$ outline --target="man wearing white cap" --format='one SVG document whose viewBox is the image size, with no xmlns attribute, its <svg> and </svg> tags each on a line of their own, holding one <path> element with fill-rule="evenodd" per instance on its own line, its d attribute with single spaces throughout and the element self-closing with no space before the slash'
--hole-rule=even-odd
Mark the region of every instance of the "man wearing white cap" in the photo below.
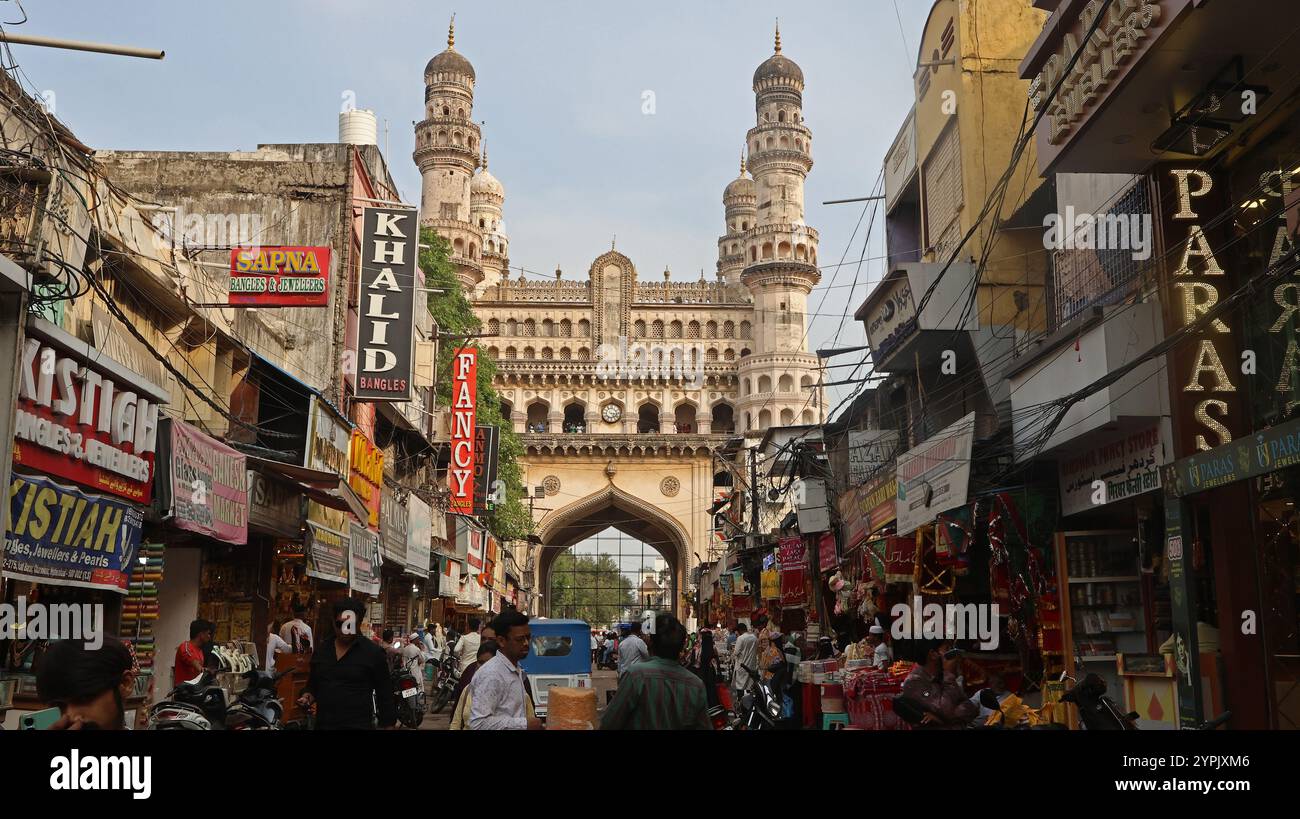
<svg viewBox="0 0 1300 819">
<path fill-rule="evenodd" d="M 883 670 L 889 668 L 893 661 L 892 653 L 889 647 L 884 643 L 884 628 L 878 624 L 874 624 L 870 627 L 867 642 L 872 648 L 872 667 Z"/>
</svg>

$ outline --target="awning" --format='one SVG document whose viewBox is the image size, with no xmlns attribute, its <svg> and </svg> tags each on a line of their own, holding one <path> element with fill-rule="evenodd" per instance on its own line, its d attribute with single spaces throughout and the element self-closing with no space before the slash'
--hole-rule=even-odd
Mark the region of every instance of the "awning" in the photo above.
<svg viewBox="0 0 1300 819">
<path fill-rule="evenodd" d="M 297 484 L 305 495 L 324 506 L 352 513 L 359 521 L 369 521 L 369 511 L 364 503 L 343 477 L 331 472 L 317 470 L 282 462 L 248 455 L 248 467 L 262 472 L 274 474 Z"/>
</svg>

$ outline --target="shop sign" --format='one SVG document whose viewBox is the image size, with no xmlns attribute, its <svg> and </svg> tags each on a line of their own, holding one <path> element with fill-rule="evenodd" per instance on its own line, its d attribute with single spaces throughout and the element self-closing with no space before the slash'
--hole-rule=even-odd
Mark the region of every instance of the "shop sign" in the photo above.
<svg viewBox="0 0 1300 819">
<path fill-rule="evenodd" d="M 870 477 L 893 461 L 899 438 L 897 430 L 855 430 L 848 433 L 849 485 L 855 487 L 867 481 Z"/>
<path fill-rule="evenodd" d="M 300 532 L 300 521 L 302 517 L 301 495 L 297 490 L 282 482 L 268 477 L 254 470 L 247 470 L 246 475 L 248 488 L 248 526 L 259 528 L 285 537 L 296 538 Z"/>
<path fill-rule="evenodd" d="M 896 516 L 898 521 L 897 534 L 906 534 L 935 519 L 939 513 L 965 505 L 967 498 L 976 413 L 972 412 L 917 447 L 899 456 L 896 469 L 897 481 Z"/>
<path fill-rule="evenodd" d="M 1074 26 L 1063 36 L 1059 49 L 1048 58 L 1029 86 L 1030 103 L 1036 112 L 1041 110 L 1050 91 L 1060 82 L 1060 90 L 1047 108 L 1047 141 L 1054 145 L 1060 143 L 1082 120 L 1086 120 L 1114 82 L 1123 76 L 1119 69 L 1136 54 L 1143 52 L 1154 38 L 1153 30 L 1160 27 L 1163 5 L 1183 6 L 1188 0 L 1114 0 L 1078 59 L 1067 76 L 1063 72 L 1081 46 L 1079 38 L 1089 31 L 1101 10 L 1107 6 L 1106 0 L 1090 0 L 1079 12 Z"/>
<path fill-rule="evenodd" d="M 408 507 L 398 499 L 392 490 L 385 487 L 381 490 L 380 528 L 382 557 L 398 566 L 404 566 L 406 562 L 407 548 Z"/>
<path fill-rule="evenodd" d="M 819 479 L 804 479 L 800 483 L 802 499 L 797 508 L 797 519 L 800 532 L 806 534 L 827 531 L 830 527 L 830 519 L 825 482 Z"/>
<path fill-rule="evenodd" d="M 761 597 L 765 600 L 772 600 L 780 598 L 780 572 L 774 568 L 762 570 L 760 577 Z"/>
<path fill-rule="evenodd" d="M 451 400 L 452 404 L 450 465 L 448 471 L 448 484 L 451 495 L 449 506 L 451 512 L 464 515 L 474 515 L 476 411 L 477 385 L 477 348 L 470 347 L 456 349 L 452 358 Z"/>
<path fill-rule="evenodd" d="M 418 234 L 415 209 L 375 208 L 364 208 L 359 283 L 358 347 L 356 401 L 410 401 L 414 361 L 414 323 L 416 304 L 416 270 Z"/>
<path fill-rule="evenodd" d="M 877 580 L 887 583 L 910 583 L 914 581 L 916 553 L 916 536 L 898 537 L 892 536 L 876 539 L 869 542 L 866 550 L 869 554 L 868 560 Z"/>
<path fill-rule="evenodd" d="M 483 516 L 494 510 L 497 504 L 496 488 L 499 444 L 499 429 L 494 425 L 476 425 L 474 461 L 475 486 L 474 501 L 474 515 Z"/>
<path fill-rule="evenodd" d="M 1108 439 L 1074 456 L 1061 460 L 1058 465 L 1063 515 L 1070 515 L 1160 488 L 1160 472 L 1165 459 L 1158 425 L 1154 424 L 1129 434 Z"/>
<path fill-rule="evenodd" d="M 8 578 L 47 584 L 108 590 L 126 594 L 129 571 L 141 540 L 143 514 L 141 507 L 116 498 L 93 494 L 37 476 L 16 474 L 12 476 L 8 523 L 6 527 L 3 574 Z"/>
<path fill-rule="evenodd" d="M 836 539 L 833 533 L 825 532 L 818 538 L 818 556 L 819 560 L 818 567 L 821 572 L 832 571 L 838 567 L 839 560 L 836 545 Z"/>
<path fill-rule="evenodd" d="M 892 280 L 880 284 L 883 296 L 867 313 L 865 321 L 866 330 L 873 360 L 878 366 L 884 363 L 897 347 L 915 333 L 918 327 L 910 280 L 905 273 Z"/>
<path fill-rule="evenodd" d="M 348 478 L 351 425 L 325 401 L 314 394 L 309 401 L 308 421 L 304 467 L 332 473 L 344 479 Z"/>
<path fill-rule="evenodd" d="M 751 598 L 744 596 L 740 596 L 731 598 L 730 604 L 733 614 L 738 617 L 743 616 L 748 616 L 753 610 L 753 602 Z"/>
<path fill-rule="evenodd" d="M 382 501 L 383 473 L 383 453 L 358 429 L 354 429 L 351 435 L 349 465 L 350 474 L 349 485 L 363 502 L 369 511 L 368 527 L 378 530 L 380 523 L 380 516 Z"/>
<path fill-rule="evenodd" d="M 1165 469 L 1165 477 L 1169 491 L 1174 495 L 1185 496 L 1295 466 L 1300 464 L 1300 418 L 1255 433 L 1209 451 L 1183 458 Z"/>
<path fill-rule="evenodd" d="M 14 419 L 14 463 L 44 474 L 62 478 L 140 503 L 151 502 L 160 407 L 137 384 L 123 378 L 124 368 L 110 369 L 53 344 L 35 323 L 30 324 L 18 368 L 18 396 Z"/>
<path fill-rule="evenodd" d="M 719 577 L 720 587 L 724 593 L 729 594 L 733 593 L 733 585 L 734 579 L 731 573 L 725 573 Z"/>
<path fill-rule="evenodd" d="M 169 466 L 169 475 L 161 483 L 162 505 L 177 528 L 202 534 L 217 540 L 235 544 L 247 544 L 248 524 L 247 457 L 178 419 L 166 419 L 163 439 L 166 452 L 163 462 Z"/>
<path fill-rule="evenodd" d="M 427 577 L 430 570 L 431 546 L 431 507 L 416 495 L 412 494 L 407 498 L 408 516 L 406 562 L 406 571 L 420 577 Z"/>
<path fill-rule="evenodd" d="M 1171 203 L 1166 214 L 1164 236 L 1174 265 L 1170 277 L 1172 289 L 1168 321 L 1171 334 L 1199 320 L 1231 289 L 1233 276 L 1222 265 L 1215 250 L 1222 250 L 1231 238 L 1226 223 L 1214 217 L 1228 210 L 1228 198 L 1217 190 L 1214 178 L 1206 171 L 1193 168 L 1167 168 L 1157 176 L 1162 186 L 1160 201 Z M 1217 319 L 1201 331 L 1188 337 L 1169 354 L 1170 378 L 1175 394 L 1175 410 L 1181 422 L 1174 425 L 1179 434 L 1174 448 L 1177 454 L 1189 454 L 1228 444 L 1242 426 L 1241 399 L 1232 373 L 1240 373 L 1241 360 L 1230 328 L 1223 319 Z"/>
<path fill-rule="evenodd" d="M 439 596 L 455 598 L 460 582 L 460 570 L 461 564 L 455 560 L 442 560 L 443 574 L 439 586 Z"/>
<path fill-rule="evenodd" d="M 782 606 L 798 606 L 805 602 L 805 566 L 806 560 L 805 547 L 801 537 L 795 536 L 780 539 L 778 548 L 781 579 L 781 592 L 780 597 Z"/>
<path fill-rule="evenodd" d="M 309 520 L 307 524 L 308 545 L 307 550 L 307 574 L 312 577 L 346 585 L 349 581 L 349 536 L 339 531 L 331 529 Z"/>
<path fill-rule="evenodd" d="M 846 552 L 859 547 L 864 539 L 881 530 L 895 519 L 897 482 L 892 472 L 881 476 L 842 495 L 838 502 L 841 518 L 845 526 L 845 546 Z"/>
<path fill-rule="evenodd" d="M 484 567 L 483 556 L 483 542 L 482 533 L 476 529 L 470 528 L 468 534 L 468 548 L 466 560 L 470 570 L 470 574 L 476 575 L 482 572 Z"/>
<path fill-rule="evenodd" d="M 235 305 L 274 307 L 323 307 L 329 304 L 329 279 L 330 247 L 266 246 L 253 248 L 231 248 L 228 304 Z"/>
<path fill-rule="evenodd" d="M 349 588 L 363 595 L 374 596 L 379 595 L 380 583 L 379 574 L 381 559 L 379 553 L 379 537 L 378 533 L 355 521 L 351 521 L 349 526 L 351 561 L 351 571 L 349 577 Z"/>
</svg>

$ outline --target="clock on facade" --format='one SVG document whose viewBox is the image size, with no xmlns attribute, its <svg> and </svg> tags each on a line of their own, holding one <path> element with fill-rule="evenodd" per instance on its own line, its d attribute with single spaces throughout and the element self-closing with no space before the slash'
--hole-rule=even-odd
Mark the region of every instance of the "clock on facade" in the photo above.
<svg viewBox="0 0 1300 819">
<path fill-rule="evenodd" d="M 615 423 L 620 419 L 622 414 L 621 409 L 617 404 L 610 403 L 605 405 L 602 411 L 602 418 L 609 423 Z"/>
</svg>

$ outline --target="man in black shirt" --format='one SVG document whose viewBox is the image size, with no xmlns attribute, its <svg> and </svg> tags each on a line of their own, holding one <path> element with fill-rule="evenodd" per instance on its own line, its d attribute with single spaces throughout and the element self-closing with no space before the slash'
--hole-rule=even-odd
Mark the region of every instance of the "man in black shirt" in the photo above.
<svg viewBox="0 0 1300 819">
<path fill-rule="evenodd" d="M 298 702 L 304 707 L 317 704 L 316 727 L 320 730 L 343 729 L 372 729 L 372 717 L 377 704 L 379 728 L 390 729 L 395 727 L 396 715 L 391 678 L 384 649 L 368 639 L 358 639 L 365 610 L 361 600 L 349 598 L 335 602 L 333 607 L 334 637 L 322 642 L 313 653 L 306 693 Z"/>
</svg>

